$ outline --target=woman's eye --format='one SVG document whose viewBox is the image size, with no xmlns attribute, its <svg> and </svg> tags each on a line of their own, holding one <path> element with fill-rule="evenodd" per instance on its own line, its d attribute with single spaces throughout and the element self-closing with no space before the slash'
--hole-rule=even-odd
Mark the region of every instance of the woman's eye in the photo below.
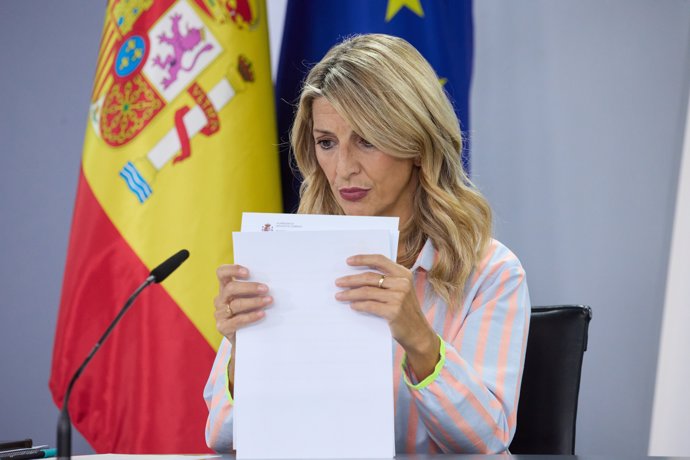
<svg viewBox="0 0 690 460">
<path fill-rule="evenodd" d="M 315 143 L 322 149 L 327 150 L 333 147 L 334 144 L 332 140 L 326 139 L 321 139 L 323 140 L 319 140 Z"/>
<path fill-rule="evenodd" d="M 360 143 L 363 147 L 368 149 L 370 148 L 374 148 L 373 144 L 364 139 L 360 139 Z"/>
</svg>

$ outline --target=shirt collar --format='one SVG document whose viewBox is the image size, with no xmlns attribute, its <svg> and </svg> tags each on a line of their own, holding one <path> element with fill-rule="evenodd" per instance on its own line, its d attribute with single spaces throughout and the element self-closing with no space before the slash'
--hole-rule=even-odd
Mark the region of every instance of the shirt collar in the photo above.
<svg viewBox="0 0 690 460">
<path fill-rule="evenodd" d="M 428 238 L 425 243 L 418 256 L 414 264 L 411 269 L 413 272 L 420 268 L 428 272 L 432 269 L 434 261 L 436 257 L 436 250 L 430 238 Z"/>
</svg>

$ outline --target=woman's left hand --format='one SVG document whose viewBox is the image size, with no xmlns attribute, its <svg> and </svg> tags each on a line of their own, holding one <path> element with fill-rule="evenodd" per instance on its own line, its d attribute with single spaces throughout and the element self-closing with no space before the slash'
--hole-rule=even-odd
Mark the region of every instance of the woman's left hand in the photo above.
<svg viewBox="0 0 690 460">
<path fill-rule="evenodd" d="M 357 311 L 370 313 L 385 318 L 388 322 L 393 338 L 406 350 L 408 362 L 418 379 L 421 380 L 432 373 L 439 358 L 440 343 L 437 335 L 424 316 L 419 304 L 414 286 L 412 272 L 405 267 L 394 262 L 382 255 L 357 255 L 346 259 L 349 266 L 367 266 L 380 272 L 365 272 L 336 279 L 336 285 L 346 289 L 336 294 L 336 299 L 350 303 L 351 307 Z"/>
</svg>

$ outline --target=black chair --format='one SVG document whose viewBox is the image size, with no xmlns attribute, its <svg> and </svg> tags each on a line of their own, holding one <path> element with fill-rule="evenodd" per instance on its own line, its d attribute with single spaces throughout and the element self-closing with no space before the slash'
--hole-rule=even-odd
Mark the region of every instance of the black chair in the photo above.
<svg viewBox="0 0 690 460">
<path fill-rule="evenodd" d="M 583 355 L 587 347 L 588 327 L 593 314 L 589 306 L 565 306 L 532 307 L 530 327 L 518 409 L 516 432 L 509 449 L 512 454 L 574 454 L 577 410 Z"/>
</svg>

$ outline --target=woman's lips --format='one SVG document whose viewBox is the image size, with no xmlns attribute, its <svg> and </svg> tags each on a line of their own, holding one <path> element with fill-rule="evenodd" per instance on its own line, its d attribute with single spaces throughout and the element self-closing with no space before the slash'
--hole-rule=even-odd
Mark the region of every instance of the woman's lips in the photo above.
<svg viewBox="0 0 690 460">
<path fill-rule="evenodd" d="M 340 196 L 345 200 L 350 201 L 358 201 L 364 198 L 368 193 L 369 189 L 358 188 L 356 187 L 349 188 L 345 188 L 339 189 Z"/>
</svg>

